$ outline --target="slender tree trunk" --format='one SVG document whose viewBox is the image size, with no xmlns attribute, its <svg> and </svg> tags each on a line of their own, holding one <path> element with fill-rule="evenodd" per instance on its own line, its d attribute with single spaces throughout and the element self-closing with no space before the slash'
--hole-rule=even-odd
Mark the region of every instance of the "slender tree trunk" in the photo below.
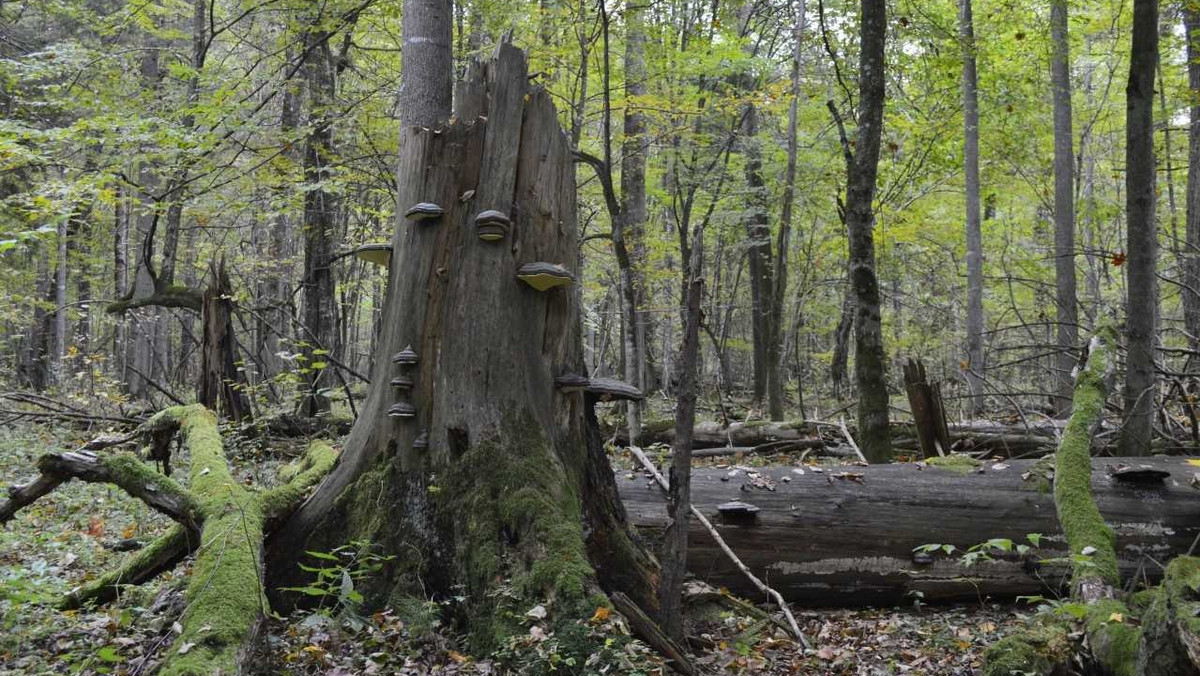
<svg viewBox="0 0 1200 676">
<path fill-rule="evenodd" d="M 124 190 L 118 186 L 114 203 L 113 224 L 113 287 L 112 298 L 122 298 L 126 296 L 128 283 L 128 252 L 129 230 L 128 203 Z M 127 321 L 117 321 L 114 327 L 112 351 L 114 369 L 112 373 L 121 382 L 128 382 L 128 375 L 126 374 L 127 338 Z"/>
<path fill-rule="evenodd" d="M 1186 206 L 1186 232 L 1183 297 L 1185 314 L 1185 327 L 1193 350 L 1200 349 L 1200 2 L 1189 0 L 1183 4 L 1187 43 L 1187 67 L 1190 97 L 1188 143 L 1188 168 Z M 1189 358 L 1188 371 L 1195 372 L 1200 364 L 1195 358 Z"/>
<path fill-rule="evenodd" d="M 308 91 L 309 129 L 304 148 L 304 174 L 306 185 L 304 204 L 304 242 L 303 323 L 306 334 L 300 338 L 310 346 L 306 369 L 306 391 L 303 407 L 305 414 L 311 416 L 329 410 L 330 402 L 321 391 L 330 386 L 331 378 L 324 355 L 338 353 L 337 314 L 334 277 L 331 264 L 336 211 L 336 199 L 333 193 L 322 186 L 332 175 L 333 129 L 333 104 L 337 86 L 334 59 L 329 45 L 330 33 L 314 27 L 306 32 L 304 73 Z"/>
<path fill-rule="evenodd" d="M 659 591 L 659 601 L 664 633 L 679 643 L 685 638 L 681 605 L 681 592 L 686 571 L 691 490 L 692 437 L 695 421 L 697 368 L 703 289 L 703 225 L 694 228 L 691 256 L 690 281 L 688 286 L 686 324 L 680 358 L 680 376 L 675 417 L 675 436 L 672 445 L 672 464 L 667 502 L 668 525 L 663 538 L 662 575 Z"/>
<path fill-rule="evenodd" d="M 1074 142 L 1073 135 L 1068 22 L 1067 0 L 1053 0 L 1051 4 L 1051 29 L 1052 51 L 1051 71 L 1054 106 L 1055 255 L 1057 347 L 1054 380 L 1054 409 L 1061 418 L 1070 411 L 1073 386 L 1071 377 L 1078 345 L 1077 287 L 1075 268 Z"/>
<path fill-rule="evenodd" d="M 400 89 L 399 104 L 402 127 L 431 127 L 449 118 L 451 106 L 453 66 L 452 33 L 453 3 L 449 0 L 404 0 L 402 19 L 402 58 L 406 70 L 413 73 L 422 73 L 420 77 L 403 77 Z"/>
<path fill-rule="evenodd" d="M 645 284 L 641 269 L 645 264 L 644 232 L 647 219 L 645 175 L 648 146 L 646 142 L 646 120 L 635 99 L 645 94 L 646 80 L 644 10 L 635 0 L 626 6 L 625 77 L 625 91 L 624 136 L 621 165 L 621 213 L 623 246 L 628 246 L 627 240 L 632 240 L 633 254 L 627 276 L 631 287 L 632 306 L 624 314 L 627 323 L 625 345 L 625 382 L 641 389 L 646 386 L 646 343 L 648 314 L 641 309 L 646 300 Z M 627 420 L 631 440 L 640 437 L 641 403 L 631 400 L 627 405 Z"/>
<path fill-rule="evenodd" d="M 53 338 L 49 364 L 50 381 L 56 385 L 61 385 L 62 375 L 65 369 L 64 362 L 67 349 L 68 280 L 70 228 L 71 216 L 65 216 L 59 224 L 57 235 L 57 247 L 54 302 L 55 306 Z"/>
<path fill-rule="evenodd" d="M 1127 296 L 1125 337 L 1127 350 L 1124 392 L 1123 455 L 1149 455 L 1156 401 L 1155 349 L 1158 312 L 1158 292 L 1156 270 L 1158 246 L 1156 220 L 1156 173 L 1153 132 L 1154 77 L 1158 45 L 1158 0 L 1134 0 L 1130 72 L 1127 90 L 1126 142 Z"/>
<path fill-rule="evenodd" d="M 962 76 L 962 88 L 964 119 L 964 164 L 966 199 L 967 321 L 967 360 L 966 377 L 971 395 L 970 408 L 972 415 L 979 415 L 983 410 L 985 365 L 984 357 L 983 260 L 979 163 L 979 132 L 978 87 L 975 40 L 973 23 L 972 0 L 960 0 L 959 17 L 959 34 L 963 53 Z"/>
<path fill-rule="evenodd" d="M 881 324 L 879 284 L 877 280 L 873 231 L 875 218 L 873 208 L 881 140 L 885 94 L 884 51 L 886 36 L 886 2 L 882 0 L 861 0 L 861 42 L 857 139 L 847 189 L 846 218 L 849 241 L 850 284 L 855 296 L 855 372 L 858 389 L 858 424 L 859 444 L 870 462 L 885 462 L 891 459 L 891 442 L 888 430 L 888 411 L 887 368 Z"/>
<path fill-rule="evenodd" d="M 793 52 L 791 70 L 791 101 L 789 107 L 787 133 L 787 161 L 785 171 L 780 224 L 776 250 L 774 283 L 771 305 L 774 310 L 768 338 L 770 342 L 768 353 L 771 362 L 767 367 L 772 376 L 772 386 L 769 391 L 769 411 L 773 420 L 783 420 L 783 377 L 782 359 L 784 340 L 783 312 L 788 279 L 788 259 L 790 251 L 790 240 L 793 223 L 793 203 L 795 199 L 795 184 L 797 165 L 798 131 L 798 104 L 801 93 L 801 59 L 805 24 L 806 0 L 798 0 L 794 7 Z"/>
</svg>

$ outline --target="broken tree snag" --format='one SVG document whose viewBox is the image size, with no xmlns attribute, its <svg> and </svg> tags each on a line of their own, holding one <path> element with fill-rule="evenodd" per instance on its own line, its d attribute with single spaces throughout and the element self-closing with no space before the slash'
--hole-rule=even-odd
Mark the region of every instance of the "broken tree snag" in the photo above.
<svg viewBox="0 0 1200 676">
<path fill-rule="evenodd" d="M 1066 549 L 1042 466 L 1029 459 L 938 468 L 911 463 L 876 466 L 827 467 L 822 469 L 782 467 L 754 468 L 755 478 L 743 469 L 693 469 L 692 504 L 712 520 L 729 546 L 751 570 L 790 601 L 810 605 L 856 606 L 912 603 L 910 592 L 922 592 L 926 601 L 977 601 L 980 595 L 1001 598 L 1057 592 L 1070 576 L 1065 566 L 1045 561 L 1065 557 Z M 1120 570 L 1129 577 L 1141 570 L 1154 577 L 1157 567 L 1144 565 L 1146 555 L 1160 561 L 1186 552 L 1199 532 L 1200 493 L 1186 481 L 1194 472 L 1184 458 L 1098 458 L 1093 462 L 1092 483 L 1100 512 L 1115 532 Z M 700 525 L 694 523 L 689 534 L 689 570 L 702 580 L 759 602 L 764 597 L 725 556 Z M 914 548 L 933 543 L 953 544 L 960 551 L 996 537 L 1025 543 L 1027 533 L 1042 533 L 1041 547 L 1028 559 L 1007 555 L 966 568 L 954 558 L 936 554 L 928 564 L 914 561 Z M 617 473 L 618 488 L 629 517 L 646 539 L 654 541 L 666 524 L 665 504 L 658 488 L 640 474 Z M 1130 485 L 1113 479 L 1106 469 L 1121 462 L 1145 464 L 1172 474 L 1158 486 Z M 759 508 L 753 521 L 732 523 L 720 518 L 719 505 L 736 500 Z"/>
<path fill-rule="evenodd" d="M 909 358 L 903 369 L 904 381 L 913 418 L 921 449 L 925 457 L 944 456 L 950 450 L 950 436 L 941 396 L 940 383 L 928 383 L 925 366 L 922 361 Z"/>
<path fill-rule="evenodd" d="M 242 421 L 251 418 L 250 404 L 245 392 L 245 382 L 244 373 L 236 367 L 236 348 L 232 322 L 233 292 L 223 256 L 218 262 L 209 264 L 208 286 L 203 294 L 203 335 L 201 349 L 201 371 L 196 400 L 221 416 L 236 421 Z"/>
<path fill-rule="evenodd" d="M 1091 440 L 1095 430 L 1102 421 L 1105 401 L 1115 370 L 1115 360 L 1112 355 L 1115 333 L 1111 327 L 1102 324 L 1090 340 L 1086 363 L 1078 369 L 1074 391 L 1073 408 L 1055 458 L 1054 500 L 1061 527 L 1067 541 L 1072 563 L 1072 594 L 1087 604 L 1112 595 L 1112 588 L 1120 585 L 1120 576 L 1114 548 L 1114 535 L 1098 508 L 1092 494 Z"/>
<path fill-rule="evenodd" d="M 641 608 L 653 610 L 654 570 L 631 538 L 603 450 L 591 437 L 588 398 L 556 388 L 555 375 L 584 372 L 579 295 L 561 290 L 535 294 L 527 285 L 559 282 L 578 275 L 577 217 L 573 158 L 548 94 L 528 81 L 523 53 L 505 41 L 488 62 L 472 64 L 460 85 L 453 121 L 441 127 L 401 129 L 397 204 L 437 203 L 444 210 L 436 224 L 398 219 L 393 232 L 393 258 L 369 394 L 331 474 L 268 542 L 269 589 L 304 586 L 310 577 L 296 565 L 303 551 L 326 551 L 352 540 L 368 540 L 395 559 L 361 589 L 370 605 L 418 595 L 423 599 L 466 595 L 465 627 L 481 650 L 519 629 L 506 620 L 540 603 L 548 609 L 550 624 L 592 616 L 591 593 L 617 579 Z M 522 266 L 551 260 L 556 268 Z"/>
</svg>

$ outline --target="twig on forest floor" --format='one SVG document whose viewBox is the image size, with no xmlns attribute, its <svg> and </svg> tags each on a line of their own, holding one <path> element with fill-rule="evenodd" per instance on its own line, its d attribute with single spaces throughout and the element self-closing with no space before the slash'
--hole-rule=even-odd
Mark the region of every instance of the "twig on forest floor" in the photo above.
<svg viewBox="0 0 1200 676">
<path fill-rule="evenodd" d="M 869 463 L 859 447 L 854 440 L 849 431 L 843 419 L 839 419 L 838 425 L 843 435 L 862 463 Z"/>
<path fill-rule="evenodd" d="M 779 592 L 770 587 L 756 576 L 750 570 L 732 550 L 709 520 L 694 505 L 689 504 L 689 511 L 706 530 L 730 560 L 746 577 L 753 585 L 772 599 L 782 611 L 794 636 L 805 649 L 811 649 L 811 645 L 800 629 L 797 622 L 788 605 Z M 662 490 L 666 492 L 669 487 L 667 481 L 641 449 L 630 445 L 629 450 L 651 474 Z"/>
</svg>

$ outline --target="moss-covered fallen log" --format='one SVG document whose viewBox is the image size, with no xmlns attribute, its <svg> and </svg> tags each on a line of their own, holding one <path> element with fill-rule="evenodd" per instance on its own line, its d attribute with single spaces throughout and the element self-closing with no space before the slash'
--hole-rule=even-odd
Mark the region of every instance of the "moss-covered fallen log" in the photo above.
<svg viewBox="0 0 1200 676">
<path fill-rule="evenodd" d="M 262 549 L 268 526 L 279 522 L 296 508 L 333 465 L 337 455 L 328 444 L 312 443 L 292 479 L 282 486 L 260 493 L 236 480 L 229 469 L 215 416 L 201 405 L 165 409 L 144 424 L 141 431 L 156 445 L 179 433 L 190 457 L 189 479 L 187 488 L 163 475 L 130 453 L 99 455 L 84 451 L 42 456 L 37 465 L 43 474 L 32 483 L 11 490 L 12 498 L 0 506 L 0 513 L 7 521 L 18 510 L 72 478 L 116 485 L 177 521 L 176 525 L 146 548 L 131 555 L 120 568 L 65 596 L 62 607 L 76 607 L 89 602 L 104 602 L 116 598 L 120 585 L 141 583 L 177 564 L 191 552 L 195 554 L 185 596 L 187 607 L 180 621 L 181 630 L 167 651 L 159 673 L 169 676 L 194 676 L 238 673 L 260 621 L 268 609 L 263 580 Z"/>
</svg>

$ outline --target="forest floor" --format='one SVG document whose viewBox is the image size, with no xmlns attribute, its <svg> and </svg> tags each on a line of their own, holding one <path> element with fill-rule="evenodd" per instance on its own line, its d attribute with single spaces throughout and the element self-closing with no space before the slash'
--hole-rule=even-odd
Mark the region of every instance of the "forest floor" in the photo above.
<svg viewBox="0 0 1200 676">
<path fill-rule="evenodd" d="M 23 511 L 0 532 L 0 676 L 23 674 L 150 674 L 173 639 L 172 629 L 181 611 L 185 566 L 131 592 L 116 605 L 91 610 L 59 611 L 52 605 L 64 592 L 119 564 L 130 541 L 148 542 L 167 527 L 167 519 L 111 487 L 73 482 Z M 772 623 L 727 612 L 714 613 L 692 626 L 697 664 L 711 674 L 976 674 L 986 647 L 1022 623 L 1034 610 L 1005 604 L 983 603 L 961 606 L 850 610 L 796 610 L 797 618 L 813 646 L 806 651 Z M 507 658 L 474 658 L 455 635 L 436 623 L 403 622 L 390 611 L 360 616 L 341 607 L 331 593 L 332 607 L 271 620 L 259 656 L 262 673 L 322 676 L 366 674 L 510 674 L 509 664 L 520 663 L 524 673 L 563 673 L 568 649 L 531 618 L 529 635 L 507 647 Z M 44 452 L 74 449 L 103 430 L 80 431 L 58 426 L 24 425 L 0 430 L 0 487 L 31 478 L 35 459 Z M 617 615 L 599 611 L 587 630 L 616 646 L 590 673 L 635 674 L 669 673 L 642 643 L 628 639 L 628 629 Z M 229 444 L 236 477 L 259 486 L 271 485 L 280 466 L 303 451 L 303 442 L 269 443 L 248 439 Z"/>
</svg>

